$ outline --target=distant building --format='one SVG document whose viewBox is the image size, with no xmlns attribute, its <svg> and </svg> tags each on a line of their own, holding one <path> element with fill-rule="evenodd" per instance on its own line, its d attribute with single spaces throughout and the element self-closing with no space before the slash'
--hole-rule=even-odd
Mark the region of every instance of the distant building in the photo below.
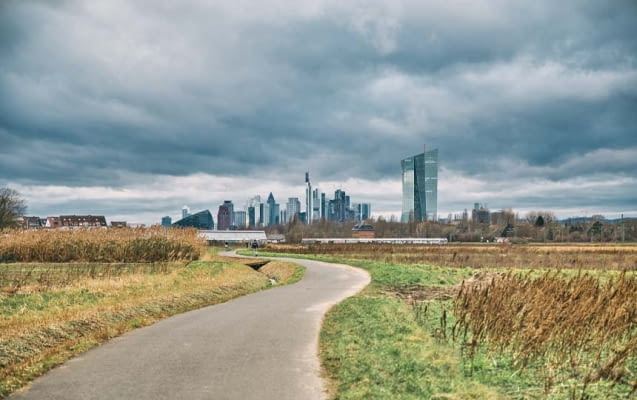
<svg viewBox="0 0 637 400">
<path fill-rule="evenodd" d="M 172 218 L 169 216 L 163 216 L 161 220 L 161 225 L 166 228 L 171 226 L 172 222 Z"/>
<path fill-rule="evenodd" d="M 481 223 L 489 224 L 491 215 L 489 209 L 485 206 L 479 203 L 474 203 L 474 208 L 472 211 L 472 221 L 475 223 L 483 224 Z"/>
<path fill-rule="evenodd" d="M 231 211 L 224 201 L 224 204 L 220 205 L 218 210 L 217 219 L 217 230 L 226 230 L 230 229 L 231 223 Z"/>
<path fill-rule="evenodd" d="M 355 219 L 358 221 L 363 221 L 371 218 L 371 204 L 369 203 L 359 203 L 353 205 L 353 208 L 355 212 Z"/>
<path fill-rule="evenodd" d="M 181 216 L 182 214 L 182 219 L 184 219 L 190 215 L 190 213 L 189 208 L 185 205 L 183 205 L 181 212 L 182 210 Z"/>
<path fill-rule="evenodd" d="M 180 220 L 172 224 L 173 227 L 191 227 L 204 230 L 209 230 L 214 229 L 214 221 L 212 216 L 209 210 L 204 210 L 197 213 L 188 215 L 187 217 Z"/>
<path fill-rule="evenodd" d="M 127 222 L 125 221 L 111 221 L 111 227 L 114 228 L 126 228 L 127 226 Z"/>
<path fill-rule="evenodd" d="M 246 209 L 248 214 L 248 225 L 251 227 L 263 226 L 263 205 L 261 201 L 261 196 L 257 195 L 247 201 Z"/>
<path fill-rule="evenodd" d="M 419 222 L 427 220 L 435 220 L 437 217 L 437 193 L 438 171 L 438 148 L 401 160 L 402 176 L 403 200 L 401 221 L 404 222 L 414 221 Z"/>
<path fill-rule="evenodd" d="M 247 219 L 247 215 L 246 211 L 235 211 L 234 214 L 234 226 L 235 226 L 240 229 L 244 229 L 246 226 Z"/>
<path fill-rule="evenodd" d="M 312 200 L 313 208 L 311 218 L 312 222 L 315 221 L 320 220 L 324 217 L 322 213 L 323 209 L 322 203 L 325 197 L 322 192 L 318 188 L 313 190 Z"/>
<path fill-rule="evenodd" d="M 268 210 L 267 214 L 268 218 L 268 222 L 267 225 L 276 225 L 280 223 L 279 217 L 279 204 L 275 202 L 272 192 L 270 192 L 267 201 L 267 206 Z"/>
<path fill-rule="evenodd" d="M 230 200 L 224 200 L 223 205 L 227 207 L 230 219 L 229 226 L 232 230 L 232 228 L 236 228 L 236 223 L 234 217 L 235 216 L 234 211 L 234 205 L 232 201 Z"/>
<path fill-rule="evenodd" d="M 286 217 L 284 221 L 285 223 L 289 222 L 298 217 L 298 215 L 301 211 L 301 205 L 300 200 L 296 197 L 287 198 L 289 199 L 286 205 L 285 215 Z"/>
<path fill-rule="evenodd" d="M 306 198 L 306 211 L 305 209 L 306 214 L 307 224 L 312 224 L 312 217 L 314 206 L 313 200 L 314 198 L 312 187 L 309 176 L 309 172 L 306 172 L 305 174 L 306 192 L 305 190 Z M 297 211 L 300 212 L 300 209 Z"/>
<path fill-rule="evenodd" d="M 283 234 L 273 233 L 269 233 L 271 234 L 267 234 L 267 242 L 270 243 L 284 243 L 285 241 L 285 237 Z"/>
<path fill-rule="evenodd" d="M 251 228 L 255 227 L 257 219 L 256 218 L 256 210 L 254 206 L 248 206 L 247 208 L 247 212 L 248 226 Z"/>
<path fill-rule="evenodd" d="M 107 227 L 106 218 L 103 216 L 83 215 L 63 215 L 59 217 L 61 227 Z"/>
<path fill-rule="evenodd" d="M 25 229 L 39 229 L 43 227 L 42 221 L 39 217 L 35 216 L 30 217 L 26 216 L 22 218 L 22 228 Z"/>
<path fill-rule="evenodd" d="M 242 230 L 244 231 L 236 230 L 233 231 L 229 230 L 222 231 L 216 230 L 205 230 L 199 232 L 199 236 L 206 240 L 210 245 L 228 242 L 231 243 L 252 243 L 255 239 L 261 246 L 267 243 L 266 233 L 263 231 L 252 231 Z"/>
<path fill-rule="evenodd" d="M 361 223 L 356 225 L 352 228 L 352 237 L 355 238 L 374 238 L 375 236 L 375 232 L 373 226 L 368 224 Z"/>
<path fill-rule="evenodd" d="M 45 227 L 50 228 L 59 228 L 61 225 L 60 219 L 61 218 L 57 217 L 50 216 L 46 218 L 46 220 Z"/>
</svg>

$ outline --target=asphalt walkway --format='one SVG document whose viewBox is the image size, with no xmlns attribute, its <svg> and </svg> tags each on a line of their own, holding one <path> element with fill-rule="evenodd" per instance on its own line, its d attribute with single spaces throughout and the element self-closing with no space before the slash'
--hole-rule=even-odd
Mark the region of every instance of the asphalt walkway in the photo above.
<svg viewBox="0 0 637 400">
<path fill-rule="evenodd" d="M 320 367 L 317 353 L 320 324 L 325 313 L 332 305 L 360 291 L 370 280 L 368 272 L 347 266 L 304 260 L 292 260 L 308 268 L 302 282 L 256 293 L 221 304 L 178 315 L 116 338 L 69 361 L 34 381 L 26 391 L 12 395 L 10 399 L 84 400 L 97 399 L 167 399 L 176 400 L 213 399 L 308 400 L 325 398 L 325 382 L 320 376 Z"/>
</svg>

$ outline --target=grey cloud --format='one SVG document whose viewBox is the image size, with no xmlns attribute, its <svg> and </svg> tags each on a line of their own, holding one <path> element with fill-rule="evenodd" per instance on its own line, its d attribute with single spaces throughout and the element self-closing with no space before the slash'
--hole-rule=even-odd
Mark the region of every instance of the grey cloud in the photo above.
<svg viewBox="0 0 637 400">
<path fill-rule="evenodd" d="M 604 4 L 597 2 L 535 2 L 524 4 L 496 1 L 451 8 L 446 2 L 375 2 L 365 5 L 308 3 L 256 3 L 251 10 L 231 2 L 201 2 L 193 0 L 179 5 L 120 2 L 97 4 L 6 1 L 0 5 L 0 76 L 0 169 L 3 180 L 33 184 L 99 185 L 125 186 L 136 173 L 184 176 L 200 172 L 228 176 L 267 176 L 291 182 L 301 180 L 304 169 L 311 169 L 316 179 L 341 180 L 351 176 L 374 180 L 399 177 L 399 159 L 421 151 L 423 143 L 440 149 L 441 164 L 459 173 L 486 180 L 513 180 L 540 174 L 557 181 L 586 176 L 587 169 L 571 160 L 582 157 L 601 173 L 635 176 L 635 163 L 604 161 L 603 152 L 637 148 L 637 40 L 637 6 L 631 1 Z M 500 170 L 503 161 L 529 168 Z M 634 199 L 634 190 L 628 189 L 618 198 Z"/>
</svg>

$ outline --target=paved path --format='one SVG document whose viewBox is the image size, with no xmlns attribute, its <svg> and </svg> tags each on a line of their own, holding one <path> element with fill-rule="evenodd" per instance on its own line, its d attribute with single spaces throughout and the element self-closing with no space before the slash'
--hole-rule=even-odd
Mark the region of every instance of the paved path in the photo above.
<svg viewBox="0 0 637 400">
<path fill-rule="evenodd" d="M 178 315 L 114 339 L 69 361 L 33 382 L 28 391 L 13 395 L 10 399 L 84 400 L 95 399 L 216 399 L 305 400 L 325 398 L 324 383 L 320 376 L 320 367 L 317 355 L 319 329 L 322 318 L 330 306 L 359 291 L 369 282 L 369 276 L 365 271 L 345 266 L 305 260 L 293 260 L 307 268 L 304 279 L 299 283 L 264 291 L 236 299 L 229 302 Z"/>
</svg>

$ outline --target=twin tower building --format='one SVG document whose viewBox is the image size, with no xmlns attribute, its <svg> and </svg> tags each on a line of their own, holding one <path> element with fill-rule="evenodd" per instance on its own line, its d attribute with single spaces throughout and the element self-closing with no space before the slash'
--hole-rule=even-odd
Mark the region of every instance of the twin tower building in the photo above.
<svg viewBox="0 0 637 400">
<path fill-rule="evenodd" d="M 422 153 L 406 158 L 401 161 L 402 173 L 402 184 L 403 194 L 401 222 L 412 222 L 433 221 L 437 220 L 437 195 L 438 173 L 438 149 L 427 151 L 426 150 Z"/>
</svg>

